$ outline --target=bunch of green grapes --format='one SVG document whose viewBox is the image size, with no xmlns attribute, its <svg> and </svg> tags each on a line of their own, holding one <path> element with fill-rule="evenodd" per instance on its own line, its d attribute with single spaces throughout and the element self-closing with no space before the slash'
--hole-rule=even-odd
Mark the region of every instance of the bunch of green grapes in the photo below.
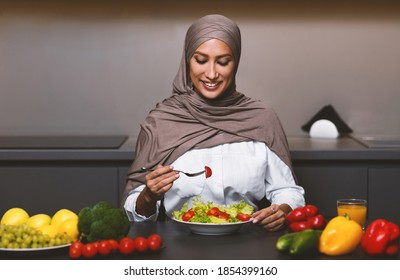
<svg viewBox="0 0 400 280">
<path fill-rule="evenodd" d="M 10 225 L 0 224 L 0 248 L 16 249 L 35 248 L 40 248 L 57 246 L 71 243 L 72 239 L 66 234 L 58 234 L 52 238 L 36 229 L 30 227 L 25 224 L 19 225 Z"/>
</svg>

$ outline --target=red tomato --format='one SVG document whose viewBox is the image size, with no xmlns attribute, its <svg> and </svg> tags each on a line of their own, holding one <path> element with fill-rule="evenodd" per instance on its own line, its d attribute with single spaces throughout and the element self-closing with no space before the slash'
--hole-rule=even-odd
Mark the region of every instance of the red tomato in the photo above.
<svg viewBox="0 0 400 280">
<path fill-rule="evenodd" d="M 156 239 L 160 241 L 162 241 L 162 239 L 160 235 L 158 234 L 151 234 L 147 239 L 149 240 Z"/>
<path fill-rule="evenodd" d="M 238 212 L 237 217 L 240 221 L 246 221 L 250 220 L 251 216 L 249 214 L 239 213 Z"/>
<path fill-rule="evenodd" d="M 206 166 L 205 167 L 205 172 L 206 170 L 205 174 L 206 178 L 210 177 L 212 175 L 212 171 L 210 167 Z"/>
<path fill-rule="evenodd" d="M 219 213 L 220 212 L 218 207 L 215 207 L 211 208 L 209 211 L 208 209 L 207 215 L 209 216 L 213 216 L 217 217 Z"/>
<path fill-rule="evenodd" d="M 148 248 L 152 251 L 158 251 L 160 249 L 162 242 L 161 236 L 157 234 L 151 234 L 147 239 L 148 244 Z"/>
<path fill-rule="evenodd" d="M 218 215 L 218 218 L 226 220 L 230 219 L 229 218 L 229 214 L 225 213 L 227 212 L 220 211 Z"/>
<path fill-rule="evenodd" d="M 286 220 L 288 223 L 292 223 L 305 220 L 307 216 L 304 208 L 302 207 L 298 208 L 297 208 L 292 211 L 287 215 Z"/>
<path fill-rule="evenodd" d="M 325 219 L 323 215 L 321 214 L 319 214 L 313 217 L 308 218 L 309 223 L 311 224 L 313 229 L 323 229 L 325 226 Z"/>
<path fill-rule="evenodd" d="M 97 250 L 96 246 L 92 243 L 86 243 L 82 248 L 82 255 L 87 258 L 91 258 L 95 256 L 97 254 Z"/>
<path fill-rule="evenodd" d="M 148 242 L 146 238 L 139 236 L 134 239 L 134 246 L 136 250 L 140 252 L 143 252 L 147 251 L 148 247 Z"/>
<path fill-rule="evenodd" d="M 312 226 L 310 222 L 308 221 L 299 221 L 301 222 L 296 222 L 289 224 L 288 229 L 289 227 L 289 231 L 293 232 L 297 232 L 302 231 L 306 229 L 312 229 Z"/>
<path fill-rule="evenodd" d="M 109 255 L 111 251 L 112 250 L 111 245 L 108 240 L 103 240 L 99 242 L 98 251 L 100 255 L 105 256 Z"/>
<path fill-rule="evenodd" d="M 108 240 L 108 241 L 112 250 L 117 250 L 119 249 L 119 245 L 118 241 L 115 240 L 115 239 L 112 239 Z"/>
<path fill-rule="evenodd" d="M 99 242 L 95 241 L 97 242 L 92 242 L 92 243 L 96 248 L 97 250 L 99 246 Z"/>
<path fill-rule="evenodd" d="M 84 245 L 82 242 L 78 241 L 75 241 L 71 243 L 70 248 L 72 247 L 78 249 L 80 249 L 81 250 Z"/>
<path fill-rule="evenodd" d="M 312 217 L 317 215 L 318 213 L 318 208 L 316 206 L 312 205 L 306 205 L 304 208 L 304 210 L 306 214 L 307 217 Z"/>
<path fill-rule="evenodd" d="M 195 212 L 191 209 L 189 210 L 182 216 L 182 220 L 185 221 L 189 221 L 195 214 Z"/>
<path fill-rule="evenodd" d="M 119 251 L 123 254 L 127 255 L 133 253 L 135 249 L 134 241 L 132 238 L 128 237 L 125 237 L 121 239 L 119 243 Z"/>
<path fill-rule="evenodd" d="M 71 245 L 69 249 L 69 257 L 73 259 L 77 259 L 81 256 L 82 252 L 81 248 L 78 248 Z"/>
</svg>

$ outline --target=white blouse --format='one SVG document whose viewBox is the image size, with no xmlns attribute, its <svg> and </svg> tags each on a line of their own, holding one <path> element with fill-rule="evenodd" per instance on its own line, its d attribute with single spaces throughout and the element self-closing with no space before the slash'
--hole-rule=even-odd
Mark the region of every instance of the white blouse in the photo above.
<svg viewBox="0 0 400 280">
<path fill-rule="evenodd" d="M 212 169 L 212 177 L 206 178 L 204 174 L 196 177 L 188 177 L 181 173 L 179 178 L 174 182 L 172 188 L 165 194 L 164 201 L 167 216 L 171 217 L 174 210 L 179 210 L 186 201 L 191 208 L 193 197 L 200 196 L 204 202 L 212 201 L 215 205 L 228 205 L 236 203 L 242 199 L 257 209 L 256 203 L 265 197 L 272 203 L 277 204 L 287 203 L 293 209 L 304 206 L 305 202 L 304 195 L 304 189 L 296 184 L 290 168 L 273 152 L 264 144 L 264 143 L 252 141 L 219 145 L 211 148 L 190 150 L 177 159 L 172 165 L 175 169 L 187 172 L 197 172 L 203 170 L 206 165 Z M 149 218 L 136 213 L 135 208 L 137 197 L 144 187 L 143 185 L 132 191 L 125 202 L 125 209 L 131 221 L 153 221 L 157 219 L 160 200 L 157 204 L 157 212 Z"/>
</svg>

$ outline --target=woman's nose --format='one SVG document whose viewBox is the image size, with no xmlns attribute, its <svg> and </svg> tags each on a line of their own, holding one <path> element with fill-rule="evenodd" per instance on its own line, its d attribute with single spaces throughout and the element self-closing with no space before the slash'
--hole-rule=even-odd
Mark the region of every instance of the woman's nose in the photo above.
<svg viewBox="0 0 400 280">
<path fill-rule="evenodd" d="M 212 80 L 213 79 L 217 78 L 218 77 L 218 73 L 214 64 L 212 63 L 210 63 L 207 69 L 206 73 L 205 73 L 207 78 Z"/>
</svg>

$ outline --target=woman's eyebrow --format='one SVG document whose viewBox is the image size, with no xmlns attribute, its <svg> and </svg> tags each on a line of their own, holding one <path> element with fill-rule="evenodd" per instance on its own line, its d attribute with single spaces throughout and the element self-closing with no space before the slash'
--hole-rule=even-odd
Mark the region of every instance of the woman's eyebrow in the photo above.
<svg viewBox="0 0 400 280">
<path fill-rule="evenodd" d="M 224 53 L 226 54 L 223 54 L 216 56 L 217 59 L 225 57 L 232 57 L 232 54 L 228 53 Z M 203 53 L 199 51 L 195 51 L 194 54 L 203 55 L 201 56 L 209 57 L 209 55 L 205 53 Z"/>
</svg>

